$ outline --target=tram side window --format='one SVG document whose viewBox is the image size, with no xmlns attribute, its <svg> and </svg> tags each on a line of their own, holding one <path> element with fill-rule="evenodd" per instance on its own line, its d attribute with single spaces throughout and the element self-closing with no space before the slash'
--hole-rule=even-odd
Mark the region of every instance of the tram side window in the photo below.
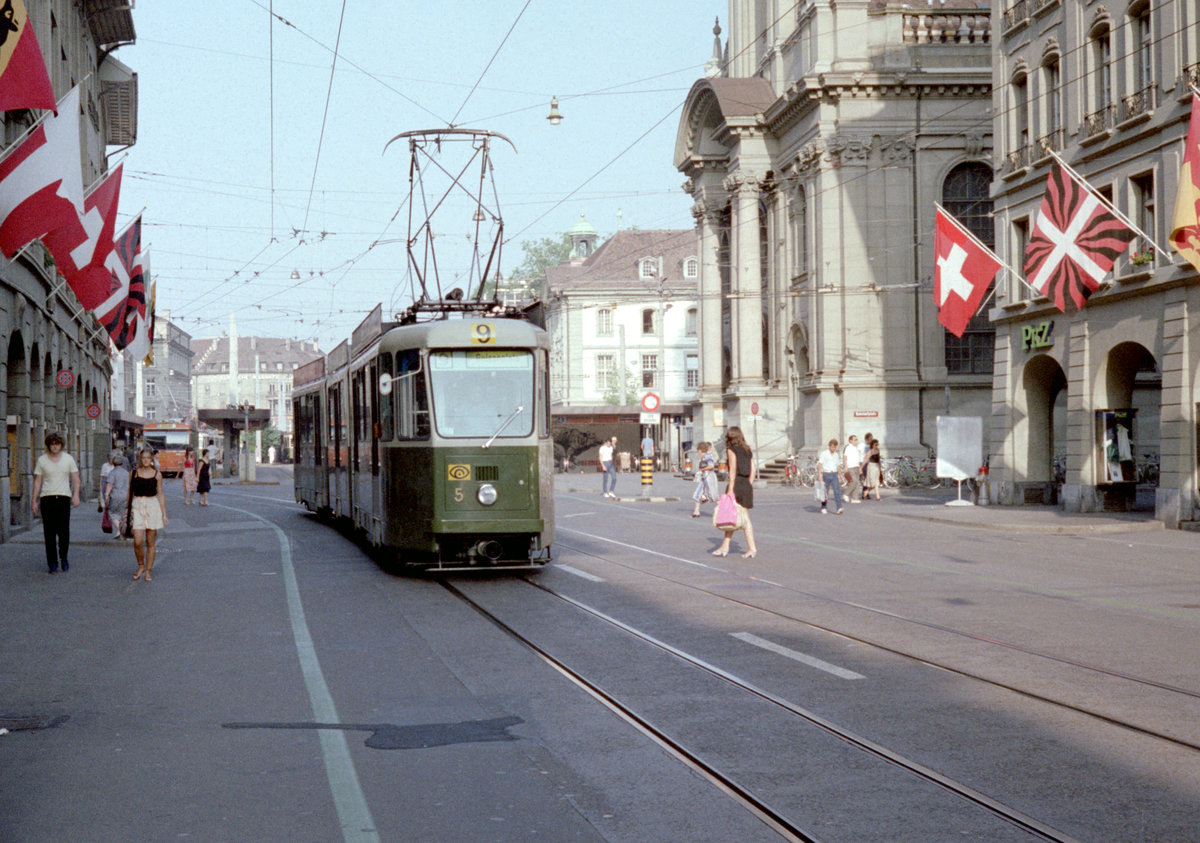
<svg viewBox="0 0 1200 843">
<path fill-rule="evenodd" d="M 419 350 L 411 349 L 396 353 L 396 380 L 393 384 L 393 393 L 396 403 L 396 436 L 402 440 L 421 440 L 428 439 L 430 435 L 430 420 L 425 371 L 421 367 Z"/>
<path fill-rule="evenodd" d="M 321 399 L 319 394 L 310 395 L 311 404 L 310 422 L 312 427 L 312 432 L 314 460 L 314 465 L 320 465 L 324 463 L 323 450 Z"/>
<path fill-rule="evenodd" d="M 539 355 L 539 365 L 541 370 L 539 380 L 538 411 L 538 435 L 542 438 L 548 437 L 550 433 L 549 408 L 550 404 L 549 399 L 550 391 L 549 382 L 550 372 L 549 374 L 548 352 L 542 351 Z"/>
<path fill-rule="evenodd" d="M 377 361 L 373 361 L 368 368 L 368 375 L 366 387 L 370 400 L 370 449 L 371 473 L 377 476 L 379 472 L 379 441 L 381 432 L 380 409 L 380 395 L 378 389 L 379 378 L 378 377 L 379 369 Z"/>
<path fill-rule="evenodd" d="M 343 456 L 342 451 L 345 441 L 345 430 L 343 422 L 344 406 L 341 397 L 341 384 L 329 388 L 329 443 L 332 449 L 330 464 L 339 468 L 343 463 Z"/>
<path fill-rule="evenodd" d="M 395 434 L 394 421 L 394 398 L 390 395 L 383 395 L 378 395 L 380 424 L 380 438 L 384 441 L 389 441 L 393 439 Z M 386 352 L 379 355 L 379 371 L 381 375 L 385 375 L 390 378 L 393 374 L 392 355 Z"/>
</svg>

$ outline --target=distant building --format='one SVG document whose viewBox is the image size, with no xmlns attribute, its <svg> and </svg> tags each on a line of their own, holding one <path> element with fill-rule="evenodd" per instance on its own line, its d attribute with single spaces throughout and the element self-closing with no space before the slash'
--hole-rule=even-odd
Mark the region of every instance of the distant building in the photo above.
<svg viewBox="0 0 1200 843">
<path fill-rule="evenodd" d="M 570 260 L 546 269 L 546 303 L 551 345 L 551 411 L 560 419 L 571 417 L 593 427 L 598 436 L 611 435 L 619 424 L 626 426 L 619 434 L 632 448 L 644 397 L 652 393 L 658 398 L 660 422 L 652 427 L 660 449 L 676 457 L 681 444 L 690 440 L 690 406 L 696 400 L 698 380 L 697 303 L 696 297 L 699 268 L 693 230 L 620 231 L 598 247 L 596 230 L 582 219 L 569 232 L 573 244 Z"/>
<path fill-rule="evenodd" d="M 191 389 L 191 336 L 171 321 L 169 310 L 155 314 L 152 344 L 152 364 L 139 365 L 143 361 L 128 359 L 130 355 L 122 354 L 116 359 L 112 385 L 112 409 L 139 416 L 148 421 L 188 421 L 195 413 Z"/>
<path fill-rule="evenodd" d="M 232 344 L 229 336 L 191 340 L 193 393 L 196 409 L 222 409 L 247 402 L 255 408 L 271 410 L 271 425 L 282 433 L 284 454 L 291 453 L 292 444 L 291 391 L 293 369 L 322 356 L 315 341 L 301 341 L 288 338 L 238 337 L 235 333 Z"/>
</svg>

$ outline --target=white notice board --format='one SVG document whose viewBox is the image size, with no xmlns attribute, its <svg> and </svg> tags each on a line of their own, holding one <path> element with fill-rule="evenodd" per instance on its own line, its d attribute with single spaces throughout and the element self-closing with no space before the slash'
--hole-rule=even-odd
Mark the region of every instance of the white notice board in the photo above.
<svg viewBox="0 0 1200 843">
<path fill-rule="evenodd" d="M 936 473 L 938 477 L 959 481 L 975 477 L 983 463 L 983 419 L 979 417 L 966 417 L 938 416 L 936 420 L 938 437 L 937 444 L 937 460 Z"/>
</svg>

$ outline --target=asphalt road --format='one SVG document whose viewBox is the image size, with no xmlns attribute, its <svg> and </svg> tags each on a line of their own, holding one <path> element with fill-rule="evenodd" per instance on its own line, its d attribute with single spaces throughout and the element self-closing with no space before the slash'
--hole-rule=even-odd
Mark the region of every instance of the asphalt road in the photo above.
<svg viewBox="0 0 1200 843">
<path fill-rule="evenodd" d="M 153 583 L 133 582 L 133 550 L 100 534 L 94 504 L 75 513 L 71 572 L 47 577 L 38 533 L 0 546 L 0 728 L 0 840 L 594 840 L 641 841 L 781 839 L 766 823 L 547 662 L 559 660 L 818 840 L 1026 840 L 1037 835 L 903 764 L 909 763 L 1071 840 L 1200 840 L 1200 673 L 1195 656 L 1200 617 L 1195 534 L 1164 531 L 1136 516 L 1065 517 L 1054 511 L 944 508 L 952 493 L 898 495 L 821 518 L 810 498 L 790 489 L 759 490 L 753 515 L 761 554 L 755 559 L 709 557 L 720 536 L 705 519 L 691 519 L 690 484 L 660 475 L 648 500 L 605 501 L 594 476 L 559 476 L 557 561 L 535 577 L 455 577 L 452 583 L 477 609 L 434 581 L 391 576 L 340 533 L 316 522 L 292 502 L 288 468 L 264 467 L 257 485 L 218 484 L 208 508 L 186 507 L 174 485 Z M 636 478 L 623 476 L 623 494 L 637 495 Z M 867 752 L 829 725 L 883 752 Z"/>
</svg>

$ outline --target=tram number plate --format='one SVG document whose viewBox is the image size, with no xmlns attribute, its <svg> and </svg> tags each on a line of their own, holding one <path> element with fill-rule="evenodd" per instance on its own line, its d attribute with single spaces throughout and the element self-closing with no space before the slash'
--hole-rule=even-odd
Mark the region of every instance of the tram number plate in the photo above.
<svg viewBox="0 0 1200 843">
<path fill-rule="evenodd" d="M 489 323 L 475 323 L 472 328 L 472 344 L 488 345 L 494 342 L 495 337 L 493 325 Z"/>
<path fill-rule="evenodd" d="M 452 481 L 462 481 L 469 480 L 471 476 L 471 466 L 468 464 L 448 464 L 448 479 Z"/>
</svg>

